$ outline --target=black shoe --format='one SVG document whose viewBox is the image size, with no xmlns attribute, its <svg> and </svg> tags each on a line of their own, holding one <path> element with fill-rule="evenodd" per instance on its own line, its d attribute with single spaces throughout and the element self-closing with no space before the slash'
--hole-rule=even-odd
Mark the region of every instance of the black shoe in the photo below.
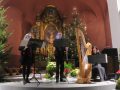
<svg viewBox="0 0 120 90">
<path fill-rule="evenodd" d="M 62 78 L 61 80 L 60 78 L 60 82 L 66 82 L 66 79 Z"/>
<path fill-rule="evenodd" d="M 26 83 L 30 83 L 29 79 L 26 79 Z"/>
<path fill-rule="evenodd" d="M 23 84 L 25 85 L 26 84 L 26 80 L 23 80 Z"/>
<path fill-rule="evenodd" d="M 59 81 L 59 79 L 56 79 L 56 83 L 60 82 Z"/>
</svg>

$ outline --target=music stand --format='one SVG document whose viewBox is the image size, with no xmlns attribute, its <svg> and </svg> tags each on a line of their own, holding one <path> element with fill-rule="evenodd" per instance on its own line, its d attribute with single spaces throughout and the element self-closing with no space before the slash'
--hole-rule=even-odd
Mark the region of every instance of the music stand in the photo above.
<svg viewBox="0 0 120 90">
<path fill-rule="evenodd" d="M 107 54 L 99 54 L 97 55 L 89 55 L 88 58 L 88 62 L 92 64 L 97 64 L 104 63 L 108 63 Z"/>
<path fill-rule="evenodd" d="M 28 48 L 29 46 L 32 50 L 32 55 L 34 56 L 32 56 L 34 63 L 33 70 L 34 68 L 33 77 L 29 80 L 35 79 L 38 83 L 39 85 L 40 83 L 36 77 L 35 76 L 36 72 L 35 74 L 35 69 L 36 65 L 35 62 L 36 48 L 41 48 L 43 45 L 44 40 L 43 42 L 43 40 L 35 39 L 30 39 L 28 43 Z"/>
</svg>

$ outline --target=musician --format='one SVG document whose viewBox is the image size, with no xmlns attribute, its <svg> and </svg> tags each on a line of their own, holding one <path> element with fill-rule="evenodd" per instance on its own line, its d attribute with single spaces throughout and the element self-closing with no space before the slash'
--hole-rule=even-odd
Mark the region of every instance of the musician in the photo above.
<svg viewBox="0 0 120 90">
<path fill-rule="evenodd" d="M 93 67 L 92 70 L 92 77 L 95 81 L 98 74 L 100 75 L 101 82 L 102 80 L 103 82 L 106 78 L 106 74 L 104 66 L 103 68 L 101 64 L 95 64 L 91 67 Z M 92 55 L 95 55 L 100 54 L 99 48 L 98 50 L 96 46 L 95 45 L 92 49 Z"/>
<path fill-rule="evenodd" d="M 60 82 L 59 81 L 59 69 L 60 71 L 60 80 L 61 82 L 65 82 L 66 80 L 64 78 L 64 73 L 63 75 L 64 71 L 64 51 L 69 49 L 67 48 L 69 47 L 66 47 L 64 39 L 62 37 L 62 33 L 60 32 L 59 31 L 56 35 L 56 37 L 54 41 L 55 52 L 56 66 L 56 83 Z"/>
<path fill-rule="evenodd" d="M 20 46 L 19 49 L 21 52 L 21 56 L 20 60 L 22 67 L 23 81 L 24 84 L 29 83 L 30 83 L 29 78 L 30 70 L 33 63 L 33 59 L 32 55 L 33 57 L 32 49 L 26 45 L 27 46 Z M 32 37 L 32 34 L 31 33 L 27 33 L 24 37 L 23 40 L 29 41 Z"/>
</svg>

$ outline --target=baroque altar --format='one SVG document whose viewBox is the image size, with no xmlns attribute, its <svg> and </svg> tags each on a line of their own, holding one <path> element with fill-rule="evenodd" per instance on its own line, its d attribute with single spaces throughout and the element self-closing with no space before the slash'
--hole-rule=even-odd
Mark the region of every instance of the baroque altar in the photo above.
<svg viewBox="0 0 120 90">
<path fill-rule="evenodd" d="M 47 5 L 49 6 L 46 6 L 44 10 L 43 10 L 41 14 L 39 12 L 38 15 L 36 17 L 36 26 L 35 24 L 32 28 L 32 32 L 35 37 L 34 38 L 42 40 L 43 40 L 48 44 L 43 48 L 39 48 L 37 49 L 37 53 L 39 53 L 45 56 L 53 56 L 54 54 L 55 49 L 53 45 L 53 42 L 55 38 L 57 32 L 60 31 L 62 32 L 62 25 L 63 21 L 62 18 L 59 13 L 56 7 L 52 5 Z"/>
</svg>

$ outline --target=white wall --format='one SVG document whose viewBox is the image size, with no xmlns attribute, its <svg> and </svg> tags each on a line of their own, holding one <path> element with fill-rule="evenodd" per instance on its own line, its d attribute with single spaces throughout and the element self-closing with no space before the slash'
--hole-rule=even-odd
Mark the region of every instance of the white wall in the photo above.
<svg viewBox="0 0 120 90">
<path fill-rule="evenodd" d="M 120 6 L 119 7 L 120 3 L 120 0 L 119 1 L 115 0 L 107 0 L 108 4 L 109 15 L 110 21 L 110 25 L 112 38 L 112 42 L 113 48 L 118 48 L 119 50 L 120 51 L 119 47 L 120 49 L 120 14 L 119 10 Z M 120 56 L 119 59 L 120 61 Z"/>
<path fill-rule="evenodd" d="M 119 13 L 120 13 L 120 0 L 117 0 L 117 4 Z"/>
<path fill-rule="evenodd" d="M 118 11 L 118 6 L 117 8 L 118 3 L 117 5 L 117 0 L 107 0 L 108 2 L 109 18 L 110 18 L 110 24 L 112 39 L 112 44 L 114 48 L 120 48 L 120 13 Z"/>
</svg>

